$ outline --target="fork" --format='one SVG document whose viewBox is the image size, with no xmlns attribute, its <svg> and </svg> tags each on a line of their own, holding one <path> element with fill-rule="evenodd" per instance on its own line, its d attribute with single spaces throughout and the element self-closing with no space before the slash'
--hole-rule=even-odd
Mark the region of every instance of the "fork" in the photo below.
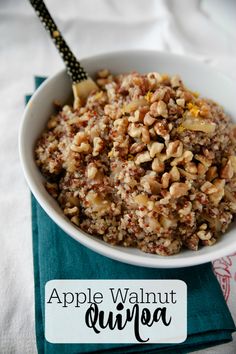
<svg viewBox="0 0 236 354">
<path fill-rule="evenodd" d="M 43 0 L 29 0 L 35 11 L 45 28 L 49 33 L 52 39 L 64 62 L 68 74 L 72 80 L 72 88 L 74 96 L 74 108 L 77 108 L 84 104 L 87 98 L 91 91 L 99 89 L 96 84 L 88 75 L 69 47 L 58 28 L 50 14 Z"/>
</svg>

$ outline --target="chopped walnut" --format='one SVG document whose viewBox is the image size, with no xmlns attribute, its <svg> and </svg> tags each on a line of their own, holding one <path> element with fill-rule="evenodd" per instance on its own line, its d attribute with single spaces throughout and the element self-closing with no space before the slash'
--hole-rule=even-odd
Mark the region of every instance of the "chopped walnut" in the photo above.
<svg viewBox="0 0 236 354">
<path fill-rule="evenodd" d="M 165 118 L 169 117 L 168 116 L 168 111 L 166 103 L 163 101 L 159 101 L 151 104 L 150 108 L 150 112 L 153 117 L 156 117 L 161 116 Z"/>
<path fill-rule="evenodd" d="M 143 187 L 144 191 L 150 194 L 157 194 L 159 193 L 161 188 L 161 184 L 157 182 L 154 176 L 150 175 L 144 175 L 140 180 L 140 185 Z"/>
<path fill-rule="evenodd" d="M 157 135 L 161 135 L 160 136 L 165 138 L 168 134 L 169 133 L 169 129 L 168 125 L 164 122 L 157 122 L 156 124 L 155 122 L 154 129 Z"/>
<path fill-rule="evenodd" d="M 202 230 L 206 230 L 207 229 L 207 225 L 208 224 L 204 223 L 200 225 L 199 229 Z"/>
<path fill-rule="evenodd" d="M 201 191 L 207 194 L 209 194 L 216 193 L 217 191 L 217 189 L 211 182 L 207 181 L 201 186 L 200 190 L 201 188 Z"/>
<path fill-rule="evenodd" d="M 233 177 L 234 173 L 234 171 L 231 160 L 229 159 L 225 166 L 221 169 L 221 173 L 220 174 L 221 178 L 226 179 L 231 179 Z"/>
<path fill-rule="evenodd" d="M 164 189 L 167 189 L 169 186 L 171 176 L 170 175 L 168 172 L 165 172 L 162 176 L 161 180 L 162 186 Z"/>
<path fill-rule="evenodd" d="M 152 90 L 156 88 L 162 80 L 162 79 L 161 75 L 157 72 L 147 73 L 147 77 L 149 84 L 151 90 L 152 88 Z"/>
<path fill-rule="evenodd" d="M 206 232 L 205 230 L 201 230 L 197 232 L 197 237 L 198 235 L 199 239 L 204 240 L 210 240 L 212 237 L 212 233 L 210 231 Z"/>
<path fill-rule="evenodd" d="M 157 120 L 153 117 L 148 113 L 147 113 L 144 118 L 144 121 L 143 121 L 146 126 L 150 126 L 154 124 L 156 121 Z"/>
<path fill-rule="evenodd" d="M 131 123 L 130 125 L 129 123 L 128 132 L 128 133 L 131 137 L 136 138 L 140 138 L 142 133 L 142 126 L 136 125 L 135 123 Z"/>
<path fill-rule="evenodd" d="M 135 159 L 135 163 L 139 165 L 140 164 L 146 162 L 151 161 L 150 153 L 147 151 L 143 152 L 142 152 L 138 154 L 137 155 Z"/>
<path fill-rule="evenodd" d="M 180 180 L 180 174 L 178 168 L 175 166 L 173 166 L 170 171 L 170 173 L 169 171 L 170 177 L 172 182 L 176 182 Z"/>
<path fill-rule="evenodd" d="M 216 238 L 212 237 L 211 238 L 211 239 L 202 240 L 203 245 L 207 246 L 211 246 L 215 244 L 216 242 Z"/>
<path fill-rule="evenodd" d="M 134 99 L 133 101 L 129 102 L 129 103 L 124 105 L 123 111 L 126 113 L 131 113 L 137 110 L 138 109 L 140 109 L 140 107 L 145 106 L 147 105 L 147 101 L 144 99 Z"/>
<path fill-rule="evenodd" d="M 173 88 L 177 88 L 181 86 L 182 84 L 182 82 L 179 76 L 178 75 L 174 75 L 173 77 L 172 75 L 171 81 L 171 85 Z"/>
<path fill-rule="evenodd" d="M 236 173 L 236 156 L 231 156 L 230 155 L 229 160 L 233 169 L 234 173 Z"/>
<path fill-rule="evenodd" d="M 192 204 L 189 200 L 187 203 L 186 201 L 183 207 L 184 208 L 181 208 L 178 212 L 180 216 L 180 217 L 184 217 L 190 214 L 190 213 L 192 209 Z"/>
<path fill-rule="evenodd" d="M 158 88 L 157 89 L 153 94 L 151 98 L 150 102 L 153 103 L 157 101 L 163 100 L 166 104 L 169 101 L 170 97 L 170 91 L 171 91 L 170 87 L 164 86 L 162 86 Z"/>
<path fill-rule="evenodd" d="M 197 174 L 198 172 L 198 170 L 196 164 L 193 162 L 189 162 L 185 164 L 185 170 L 190 173 L 193 174 Z"/>
<path fill-rule="evenodd" d="M 80 224 L 79 217 L 77 215 L 73 216 L 70 220 L 76 225 L 79 226 Z"/>
<path fill-rule="evenodd" d="M 168 116 L 168 111 L 166 103 L 163 101 L 159 101 L 157 104 L 157 110 L 159 115 L 165 118 L 169 117 Z"/>
<path fill-rule="evenodd" d="M 158 114 L 158 110 L 157 108 L 158 104 L 159 103 L 155 102 L 151 104 L 150 109 L 150 114 L 154 117 L 158 117 L 159 113 Z"/>
<path fill-rule="evenodd" d="M 163 150 L 164 146 L 164 144 L 162 143 L 156 142 L 152 142 L 148 147 L 148 148 L 150 152 L 150 156 L 153 158 Z"/>
<path fill-rule="evenodd" d="M 103 140 L 99 137 L 95 137 L 93 140 L 93 156 L 98 156 L 101 151 L 102 151 L 104 147 L 104 143 Z"/>
<path fill-rule="evenodd" d="M 123 118 L 116 119 L 114 122 L 114 127 L 120 135 L 125 134 L 127 130 L 128 125 L 129 123 L 127 117 L 123 117 Z"/>
<path fill-rule="evenodd" d="M 207 169 L 211 166 L 212 162 L 211 160 L 202 155 L 196 154 L 195 153 L 194 158 L 202 163 Z"/>
<path fill-rule="evenodd" d="M 90 144 L 86 142 L 82 142 L 79 146 L 74 144 L 71 145 L 71 150 L 75 152 L 88 154 L 89 153 L 90 153 L 92 149 Z"/>
<path fill-rule="evenodd" d="M 88 141 L 88 137 L 86 133 L 84 132 L 79 132 L 74 136 L 73 143 L 74 144 L 79 146 L 82 142 Z"/>
<path fill-rule="evenodd" d="M 143 126 L 141 130 L 142 134 L 142 142 L 146 144 L 149 144 L 150 142 L 150 136 L 148 128 L 144 126 L 144 128 Z"/>
<path fill-rule="evenodd" d="M 141 142 L 137 143 L 135 143 L 131 145 L 130 149 L 130 153 L 133 154 L 138 153 L 144 150 L 145 147 L 146 149 L 146 144 Z"/>
<path fill-rule="evenodd" d="M 185 107 L 185 102 L 184 98 L 180 98 L 176 100 L 177 105 L 183 108 Z"/>
<path fill-rule="evenodd" d="M 203 163 L 199 163 L 197 166 L 198 174 L 200 176 L 202 176 L 206 174 L 208 170 L 208 167 L 207 166 L 202 164 Z"/>
<path fill-rule="evenodd" d="M 210 201 L 215 205 L 217 206 L 223 197 L 225 192 L 224 193 L 225 180 L 223 179 L 216 179 L 213 183 L 214 187 L 216 187 L 217 191 L 209 196 Z"/>
<path fill-rule="evenodd" d="M 187 194 L 189 189 L 189 186 L 187 184 L 179 182 L 174 182 L 170 187 L 169 192 L 170 190 L 170 195 L 174 198 L 178 198 Z"/>
<path fill-rule="evenodd" d="M 156 157 L 156 159 L 155 157 L 152 163 L 152 170 L 158 172 L 163 172 L 165 168 L 164 162 L 162 162 L 159 160 L 160 159 Z"/>
<path fill-rule="evenodd" d="M 91 190 L 87 193 L 85 200 L 86 198 L 86 201 L 90 207 L 94 212 L 99 212 L 103 215 L 104 214 L 110 210 L 111 203 L 107 200 L 97 193 Z"/>
<path fill-rule="evenodd" d="M 169 143 L 166 150 L 166 153 L 168 157 L 178 157 L 182 156 L 183 152 L 183 143 L 181 141 L 177 140 L 173 142 L 171 142 Z"/>
<path fill-rule="evenodd" d="M 131 122 L 135 123 L 140 122 L 142 122 L 143 118 L 142 114 L 139 113 L 141 112 L 137 110 L 135 111 L 133 117 L 132 114 L 129 118 L 128 116 L 128 121 Z"/>
<path fill-rule="evenodd" d="M 89 179 L 94 179 L 98 171 L 98 170 L 95 164 L 94 163 L 90 163 L 87 168 L 87 175 Z"/>
<path fill-rule="evenodd" d="M 188 180 L 195 180 L 197 179 L 197 175 L 195 174 L 190 173 L 183 169 L 179 167 L 178 169 L 181 175 L 182 176 L 183 176 Z"/>
<path fill-rule="evenodd" d="M 79 210 L 77 206 L 75 206 L 71 208 L 65 208 L 64 210 L 64 214 L 70 217 L 74 216 L 78 214 Z"/>
<path fill-rule="evenodd" d="M 177 157 L 171 162 L 171 166 L 176 166 L 180 164 L 185 164 L 189 162 L 193 159 L 193 153 L 190 151 L 184 151 L 183 155 L 181 157 Z"/>
</svg>

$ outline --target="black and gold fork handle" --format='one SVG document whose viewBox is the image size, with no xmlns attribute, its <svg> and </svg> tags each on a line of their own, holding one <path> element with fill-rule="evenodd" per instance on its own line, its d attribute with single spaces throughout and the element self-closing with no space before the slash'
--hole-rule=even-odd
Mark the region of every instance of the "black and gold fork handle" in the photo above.
<svg viewBox="0 0 236 354">
<path fill-rule="evenodd" d="M 73 84 L 72 86 L 75 99 L 74 104 L 76 108 L 85 100 L 91 91 L 97 89 L 97 86 L 94 81 L 90 78 L 86 72 L 81 66 L 79 62 L 74 55 L 70 49 L 66 42 L 62 36 L 44 3 L 43 0 L 29 0 L 35 11 L 45 28 L 49 33 L 65 64 L 67 71 L 68 75 L 71 77 Z"/>
</svg>

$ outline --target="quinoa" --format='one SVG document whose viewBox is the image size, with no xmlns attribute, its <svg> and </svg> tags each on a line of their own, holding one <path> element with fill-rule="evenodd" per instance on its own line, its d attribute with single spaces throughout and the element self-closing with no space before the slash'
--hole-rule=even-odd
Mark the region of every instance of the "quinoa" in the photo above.
<svg viewBox="0 0 236 354">
<path fill-rule="evenodd" d="M 84 105 L 76 109 L 67 105 L 49 119 L 47 126 L 36 144 L 35 151 L 36 163 L 46 179 L 45 188 L 57 201 L 65 214 L 72 222 L 87 233 L 101 238 L 111 244 L 138 248 L 145 252 L 166 256 L 178 253 L 184 248 L 196 250 L 203 246 L 213 245 L 226 230 L 231 222 L 236 211 L 236 157 L 235 128 L 221 106 L 211 100 L 202 98 L 196 93 L 186 88 L 178 75 L 171 77 L 155 72 L 144 75 L 135 73 L 112 76 L 106 69 L 98 72 L 97 83 L 100 90 L 92 92 Z"/>
</svg>

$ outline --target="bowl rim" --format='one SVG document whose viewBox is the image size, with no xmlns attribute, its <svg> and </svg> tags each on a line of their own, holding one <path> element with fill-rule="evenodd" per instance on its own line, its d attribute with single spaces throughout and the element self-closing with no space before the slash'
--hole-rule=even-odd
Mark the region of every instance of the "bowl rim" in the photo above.
<svg viewBox="0 0 236 354">
<path fill-rule="evenodd" d="M 24 134 L 27 124 L 27 118 L 30 106 L 36 101 L 46 86 L 53 80 L 57 80 L 62 74 L 66 72 L 66 69 L 62 69 L 53 75 L 48 77 L 33 94 L 25 108 L 23 114 L 20 124 L 18 138 L 18 147 L 21 166 L 26 180 L 31 191 L 41 206 L 51 219 L 64 231 L 70 236 L 83 245 L 96 252 L 102 255 L 115 260 L 137 266 L 156 268 L 173 268 L 188 267 L 210 262 L 227 255 L 233 252 L 233 248 L 234 244 L 227 244 L 217 250 L 213 250 L 209 253 L 201 254 L 194 253 L 194 257 L 178 258 L 167 257 L 155 258 L 155 256 L 148 258 L 147 254 L 140 252 L 139 256 L 129 253 L 122 252 L 117 246 L 111 246 L 104 241 L 101 243 L 88 237 L 86 233 L 77 228 L 69 221 L 65 221 L 55 210 L 40 193 L 36 183 L 32 177 L 28 162 L 24 154 Z M 82 66 L 85 61 L 111 57 L 118 55 L 126 56 L 131 55 L 150 54 L 162 56 L 163 58 L 168 57 L 186 62 L 201 66 L 231 83 L 233 82 L 230 78 L 221 73 L 199 60 L 187 56 L 154 50 L 139 50 L 128 50 L 107 52 L 86 57 L 81 60 Z M 75 233 L 79 234 L 76 237 Z"/>
</svg>

